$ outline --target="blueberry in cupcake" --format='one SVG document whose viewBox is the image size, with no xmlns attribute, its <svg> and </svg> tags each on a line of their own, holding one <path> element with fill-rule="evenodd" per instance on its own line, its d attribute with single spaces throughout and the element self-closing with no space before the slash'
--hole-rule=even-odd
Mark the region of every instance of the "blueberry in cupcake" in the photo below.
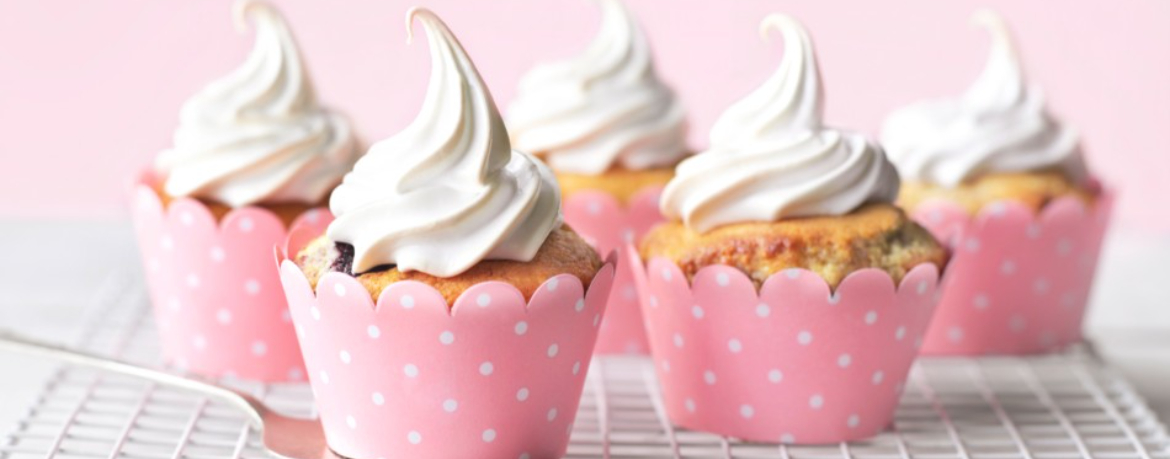
<svg viewBox="0 0 1170 459">
<path fill-rule="evenodd" d="M 491 94 L 458 39 L 434 12 L 416 7 L 407 13 L 407 28 L 417 21 L 425 32 L 431 55 L 430 78 L 420 113 L 404 130 L 373 145 L 332 195 L 330 206 L 336 217 L 322 234 L 295 231 L 286 245 L 279 268 L 329 447 L 339 456 L 367 458 L 561 457 L 565 454 L 613 276 L 613 263 L 603 265 L 593 248 L 562 223 L 560 194 L 553 173 L 533 156 L 513 149 Z"/>
<path fill-rule="evenodd" d="M 439 21 L 423 14 L 433 59 L 428 93 L 417 118 L 400 133 L 374 144 L 332 194 L 330 207 L 336 217 L 325 234 L 307 246 L 296 258 L 312 284 L 327 271 L 355 275 L 375 299 L 386 285 L 405 280 L 424 282 L 441 291 L 450 304 L 469 286 L 489 280 L 507 280 L 529 297 L 542 282 L 557 274 L 571 273 L 588 285 L 602 260 L 580 237 L 562 223 L 559 191 L 555 177 L 541 161 L 526 153 L 513 149 L 493 98 L 457 40 Z"/>
</svg>

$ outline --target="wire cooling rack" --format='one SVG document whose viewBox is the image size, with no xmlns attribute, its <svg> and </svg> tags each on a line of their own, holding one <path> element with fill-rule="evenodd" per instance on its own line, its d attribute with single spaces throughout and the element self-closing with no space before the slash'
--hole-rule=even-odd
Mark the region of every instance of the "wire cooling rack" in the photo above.
<svg viewBox="0 0 1170 459">
<path fill-rule="evenodd" d="M 665 419 L 651 365 L 642 358 L 605 358 L 592 364 L 568 454 L 569 458 L 671 458 L 890 459 L 1170 459 L 1170 441 L 1164 428 L 1129 384 L 1083 349 L 1064 354 L 1037 358 L 925 359 L 917 364 L 907 385 L 892 428 L 871 441 L 812 447 L 745 443 L 715 435 L 676 429 Z M 0 440 L 0 459 L 51 458 L 264 458 L 258 438 L 237 412 L 202 398 L 135 379 L 72 368 L 60 368 L 49 380 L 16 429 Z M 142 286 L 134 275 L 114 275 L 106 282 L 75 345 L 136 363 L 157 363 L 156 338 Z M 224 381 L 255 394 L 275 409 L 293 414 L 313 415 L 310 390 L 304 385 L 264 385 L 235 381 Z"/>
</svg>

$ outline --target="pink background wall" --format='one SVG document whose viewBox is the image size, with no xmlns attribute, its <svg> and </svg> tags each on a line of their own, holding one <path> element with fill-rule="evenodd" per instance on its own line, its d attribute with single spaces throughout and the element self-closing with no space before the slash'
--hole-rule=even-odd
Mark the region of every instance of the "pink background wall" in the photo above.
<svg viewBox="0 0 1170 459">
<path fill-rule="evenodd" d="M 888 110 L 918 98 L 959 93 L 982 68 L 988 37 L 966 26 L 969 13 L 984 4 L 1000 10 L 1014 24 L 1031 79 L 1045 88 L 1053 112 L 1080 128 L 1092 167 L 1122 191 L 1121 220 L 1124 225 L 1170 231 L 1170 206 L 1161 198 L 1170 193 L 1170 13 L 1170 2 L 1159 0 L 1024 2 L 1012 0 L 957 1 L 629 0 L 655 45 L 660 73 L 677 87 L 691 110 L 692 138 L 697 148 L 705 144 L 707 128 L 722 109 L 764 79 L 779 61 L 779 45 L 761 43 L 755 30 L 766 12 L 785 11 L 803 20 L 816 39 L 828 95 L 828 122 L 875 133 Z M 122 212 L 124 184 L 161 148 L 168 146 L 180 103 L 204 83 L 236 66 L 251 47 L 251 36 L 233 31 L 229 1 L 127 0 L 0 0 L 0 216 L 34 217 L 115 216 Z M 302 0 L 277 0 L 298 34 L 323 100 L 351 115 L 364 138 L 377 140 L 401 128 L 417 111 L 428 69 L 426 44 L 406 45 L 402 15 L 408 6 L 421 2 L 443 15 L 468 48 L 502 107 L 512 98 L 518 76 L 536 61 L 575 54 L 587 43 L 596 27 L 597 11 L 588 0 L 413 0 L 329 2 Z"/>
</svg>

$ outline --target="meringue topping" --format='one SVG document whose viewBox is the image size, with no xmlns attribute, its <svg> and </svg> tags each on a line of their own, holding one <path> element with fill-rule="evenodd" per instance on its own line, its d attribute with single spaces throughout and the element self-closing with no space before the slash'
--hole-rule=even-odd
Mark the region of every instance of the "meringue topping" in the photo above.
<svg viewBox="0 0 1170 459">
<path fill-rule="evenodd" d="M 483 260 L 531 261 L 551 231 L 561 224 L 559 188 L 550 170 L 532 156 L 512 149 L 508 135 L 492 97 L 463 47 L 439 17 L 427 9 L 413 8 L 407 14 L 408 42 L 413 35 L 409 30 L 415 18 L 423 25 L 431 51 L 431 72 L 425 99 L 419 114 L 403 131 L 372 146 L 332 195 L 331 208 L 336 217 L 327 230 L 329 239 L 354 245 L 354 273 L 359 273 L 384 265 L 396 265 L 400 271 L 419 271 L 442 278 L 458 275 Z"/>
<path fill-rule="evenodd" d="M 962 96 L 915 103 L 890 114 L 882 130 L 882 141 L 901 173 L 909 179 L 953 187 L 980 175 L 991 173 L 1061 170 L 1073 181 L 1083 182 L 1087 175 L 1076 132 L 1056 120 L 1047 112 L 1042 91 L 1027 85 L 1019 58 L 1006 23 L 997 13 L 982 9 L 972 17 L 972 23 L 983 27 L 991 34 L 992 42 L 986 66 L 976 81 Z"/>
<path fill-rule="evenodd" d="M 687 154 L 685 111 L 676 94 L 656 76 L 648 40 L 625 6 L 618 0 L 598 0 L 602 13 L 601 27 L 596 37 L 583 54 L 567 60 L 536 66 L 521 80 L 518 95 L 510 107 L 508 121 L 514 142 L 519 149 L 541 155 L 553 169 L 563 172 L 596 175 L 615 167 L 640 170 L 673 166 Z"/>
<path fill-rule="evenodd" d="M 820 215 L 843 215 L 869 202 L 892 202 L 896 197 L 900 183 L 897 173 L 885 157 L 883 149 L 860 134 L 822 126 L 823 94 L 815 53 L 809 35 L 798 22 L 786 15 L 772 14 L 761 23 L 761 34 L 775 28 L 784 36 L 785 52 L 779 68 L 761 87 L 727 109 L 712 128 L 709 150 L 683 161 L 662 194 L 661 211 L 669 218 L 682 219 L 687 226 L 699 232 L 706 232 L 722 225 L 746 222 L 769 222 L 785 218 Z"/>
<path fill-rule="evenodd" d="M 254 47 L 244 64 L 231 73 L 205 87 L 183 105 L 172 148 L 161 153 L 156 160 L 155 168 L 164 180 L 164 190 L 168 195 L 207 198 L 236 208 L 256 204 L 286 202 L 317 203 L 324 198 L 356 160 L 359 152 L 348 120 L 324 108 L 319 104 L 295 40 L 280 13 L 267 2 L 242 1 L 235 4 L 236 27 L 244 29 L 248 18 L 252 18 L 256 30 Z"/>
</svg>

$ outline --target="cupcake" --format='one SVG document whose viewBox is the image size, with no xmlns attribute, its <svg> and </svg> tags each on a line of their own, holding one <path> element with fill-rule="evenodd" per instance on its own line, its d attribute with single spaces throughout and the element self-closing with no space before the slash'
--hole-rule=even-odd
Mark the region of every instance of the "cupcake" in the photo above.
<svg viewBox="0 0 1170 459">
<path fill-rule="evenodd" d="M 183 106 L 173 146 L 159 154 L 153 169 L 142 174 L 135 183 L 134 219 L 165 360 L 173 366 L 207 376 L 231 375 L 265 381 L 304 380 L 303 366 L 277 273 L 272 266 L 272 248 L 286 238 L 286 229 L 298 219 L 310 224 L 321 219 L 319 208 L 359 155 L 349 121 L 319 104 L 294 37 L 279 12 L 267 3 L 243 0 L 235 4 L 235 18 L 242 29 L 250 18 L 255 28 L 255 46 L 242 66 L 193 95 Z"/>
<path fill-rule="evenodd" d="M 1001 17 L 987 10 L 974 14 L 973 22 L 988 29 L 993 39 L 985 70 L 963 96 L 916 103 L 892 113 L 884 125 L 882 139 L 905 181 L 899 201 L 916 218 L 953 247 L 955 255 L 949 273 L 952 280 L 943 296 L 923 352 L 933 354 L 1031 353 L 1062 348 L 1081 340 L 1081 324 L 1111 201 L 1086 170 L 1077 133 L 1048 114 L 1041 90 L 1028 86 L 1007 26 Z"/>
<path fill-rule="evenodd" d="M 674 91 L 660 80 L 655 71 L 648 41 L 632 15 L 619 0 L 600 0 L 602 16 L 599 33 L 583 53 L 568 59 L 536 66 L 521 81 L 518 94 L 509 109 L 508 124 L 514 145 L 543 159 L 554 170 L 562 188 L 566 221 L 603 255 L 637 241 L 651 227 L 663 220 L 657 209 L 658 194 L 673 175 L 674 166 L 687 155 L 685 110 Z M 646 353 L 647 343 L 631 277 L 624 264 L 620 266 L 597 349 L 598 353 Z"/>
<path fill-rule="evenodd" d="M 652 352 L 669 419 L 684 427 L 755 441 L 797 443 L 827 443 L 868 438 L 888 425 L 932 311 L 940 269 L 946 262 L 947 252 L 931 235 L 892 204 L 899 190 L 899 177 L 880 146 L 857 133 L 825 126 L 822 121 L 823 92 L 812 42 L 800 23 L 779 13 L 764 19 L 761 30 L 778 29 L 784 37 L 785 53 L 778 70 L 762 86 L 726 110 L 711 129 L 709 150 L 683 161 L 662 194 L 661 211 L 670 220 L 647 233 L 640 248 L 647 267 L 635 266 Z"/>
<path fill-rule="evenodd" d="M 613 276 L 612 264 L 603 264 L 594 250 L 561 221 L 560 196 L 555 177 L 537 158 L 513 149 L 492 97 L 458 40 L 433 12 L 417 8 L 407 13 L 407 29 L 417 19 L 425 30 L 432 57 L 430 81 L 420 114 L 405 130 L 372 146 L 332 195 L 330 207 L 336 217 L 321 235 L 293 231 L 282 257 L 281 274 L 303 350 L 315 398 L 330 448 L 343 457 L 559 457 L 564 454 Z"/>
</svg>

